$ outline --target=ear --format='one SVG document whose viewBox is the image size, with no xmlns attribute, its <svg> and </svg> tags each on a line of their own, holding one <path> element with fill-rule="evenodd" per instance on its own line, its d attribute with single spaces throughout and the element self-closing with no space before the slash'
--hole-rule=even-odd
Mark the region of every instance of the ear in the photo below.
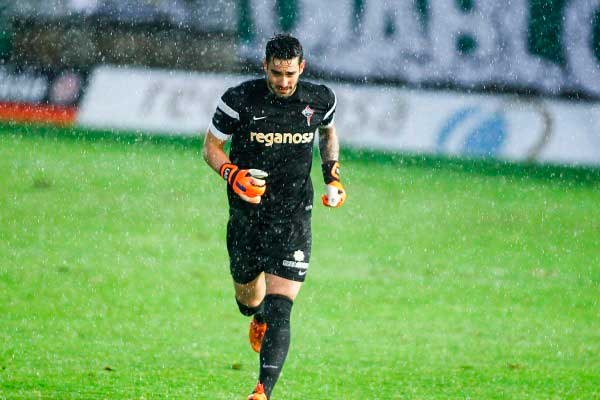
<svg viewBox="0 0 600 400">
<path fill-rule="evenodd" d="M 267 63 L 266 58 L 263 58 L 262 62 L 262 66 L 265 73 L 269 72 L 268 71 L 268 67 Z"/>
<path fill-rule="evenodd" d="M 302 74 L 306 65 L 306 61 L 305 59 L 303 60 L 302 61 L 299 66 L 299 74 Z"/>
</svg>

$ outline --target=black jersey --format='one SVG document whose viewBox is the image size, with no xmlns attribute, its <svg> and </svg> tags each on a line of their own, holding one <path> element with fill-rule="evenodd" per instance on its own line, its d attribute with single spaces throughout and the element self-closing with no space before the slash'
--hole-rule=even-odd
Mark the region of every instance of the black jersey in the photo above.
<svg viewBox="0 0 600 400">
<path fill-rule="evenodd" d="M 267 189 L 260 204 L 256 205 L 247 203 L 240 198 L 228 186 L 228 196 L 230 208 L 259 211 L 260 216 L 277 218 L 289 216 L 301 210 L 308 210 L 312 208 L 313 191 L 310 175 L 313 153 L 314 141 L 317 128 L 332 125 L 336 106 L 336 96 L 328 86 L 299 81 L 295 93 L 287 98 L 280 98 L 269 91 L 266 79 L 257 79 L 244 82 L 226 91 L 219 101 L 210 126 L 211 132 L 221 140 L 231 139 L 231 146 L 229 156 L 232 162 L 242 169 L 255 168 L 268 172 Z"/>
</svg>

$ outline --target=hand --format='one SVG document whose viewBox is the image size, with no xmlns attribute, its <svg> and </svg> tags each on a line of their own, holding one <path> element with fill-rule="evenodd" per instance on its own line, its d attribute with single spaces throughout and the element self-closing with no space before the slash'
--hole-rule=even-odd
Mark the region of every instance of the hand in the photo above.
<svg viewBox="0 0 600 400">
<path fill-rule="evenodd" d="M 261 200 L 261 196 L 266 192 L 266 183 L 264 179 L 268 176 L 267 172 L 257 169 L 239 169 L 236 165 L 227 163 L 221 167 L 220 172 L 221 176 L 226 180 L 236 194 L 245 201 L 254 204 L 259 204 Z"/>
<path fill-rule="evenodd" d="M 326 186 L 326 194 L 322 196 L 322 201 L 325 206 L 336 208 L 344 204 L 347 196 L 344 188 L 340 181 L 339 162 L 335 160 L 331 160 L 323 163 L 322 168 L 323 175 Z"/>
<path fill-rule="evenodd" d="M 322 196 L 322 201 L 325 206 L 335 208 L 339 207 L 343 205 L 347 197 L 346 192 L 342 185 L 340 181 L 333 181 L 326 185 L 326 194 Z"/>
</svg>

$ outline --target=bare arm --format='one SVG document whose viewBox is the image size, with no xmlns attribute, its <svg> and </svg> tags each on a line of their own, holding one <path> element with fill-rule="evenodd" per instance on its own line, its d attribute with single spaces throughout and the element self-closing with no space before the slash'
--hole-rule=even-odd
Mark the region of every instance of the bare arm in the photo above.
<svg viewBox="0 0 600 400">
<path fill-rule="evenodd" d="M 214 136 L 209 129 L 206 134 L 203 150 L 202 154 L 204 159 L 210 167 L 218 173 L 220 173 L 220 167 L 226 163 L 230 163 L 230 159 L 224 150 L 225 141 L 223 141 Z"/>
<path fill-rule="evenodd" d="M 320 153 L 323 165 L 323 172 L 326 185 L 326 194 L 322 196 L 322 201 L 325 206 L 330 207 L 340 207 L 345 201 L 346 197 L 346 193 L 340 181 L 339 170 L 339 143 L 335 126 L 332 125 L 325 128 L 320 128 L 319 133 L 319 145 Z"/>
<path fill-rule="evenodd" d="M 339 161 L 339 143 L 336 131 L 335 124 L 327 127 L 321 128 L 319 130 L 319 148 L 322 161 L 324 163 L 328 161 Z"/>
</svg>

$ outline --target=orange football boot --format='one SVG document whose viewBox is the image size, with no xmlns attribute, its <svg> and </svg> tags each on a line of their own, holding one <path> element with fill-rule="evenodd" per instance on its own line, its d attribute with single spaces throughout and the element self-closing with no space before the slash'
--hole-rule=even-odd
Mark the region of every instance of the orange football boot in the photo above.
<svg viewBox="0 0 600 400">
<path fill-rule="evenodd" d="M 262 342 L 264 338 L 267 328 L 267 324 L 263 322 L 263 323 L 258 322 L 254 317 L 250 322 L 249 333 L 249 340 L 252 348 L 255 352 L 259 353 L 261 349 Z"/>
<path fill-rule="evenodd" d="M 266 395 L 264 391 L 264 388 L 262 383 L 258 382 L 256 387 L 253 392 L 253 393 L 248 396 L 247 400 L 268 400 Z"/>
</svg>

